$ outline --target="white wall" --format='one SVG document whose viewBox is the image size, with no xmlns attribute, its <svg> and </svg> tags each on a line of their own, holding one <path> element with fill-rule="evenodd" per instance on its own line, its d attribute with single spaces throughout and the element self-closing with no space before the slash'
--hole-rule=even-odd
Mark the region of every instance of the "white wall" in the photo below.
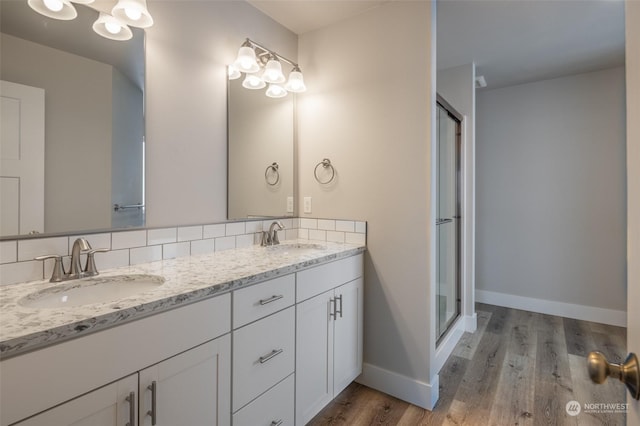
<svg viewBox="0 0 640 426">
<path fill-rule="evenodd" d="M 479 91 L 477 97 L 477 275 L 478 300 L 483 291 L 575 305 L 585 307 L 582 312 L 603 313 L 594 308 L 604 309 L 604 316 L 590 319 L 604 321 L 609 317 L 624 317 L 626 288 L 625 216 L 625 92 L 624 67 L 493 90 Z M 532 300 L 531 307 L 535 310 L 541 303 Z M 483 301 L 493 302 L 491 293 Z"/>
<path fill-rule="evenodd" d="M 432 406 L 430 398 L 437 395 L 437 372 L 430 371 L 433 347 L 433 296 L 431 287 L 433 254 L 430 249 L 434 222 L 431 199 L 431 176 L 432 104 L 435 100 L 433 48 L 434 15 L 429 2 L 394 1 L 323 29 L 301 35 L 299 45 L 300 61 L 309 90 L 299 98 L 298 109 L 299 143 L 299 197 L 312 196 L 313 217 L 350 217 L 368 221 L 367 254 L 365 258 L 365 290 L 364 383 L 423 406 Z M 314 166 L 324 158 L 329 158 L 337 171 L 336 182 L 323 187 L 313 177 Z"/>
<path fill-rule="evenodd" d="M 245 2 L 208 0 L 195 2 L 181 1 L 153 1 L 148 4 L 156 24 L 146 31 L 146 139 L 147 157 L 146 182 L 147 226 L 151 227 L 168 225 L 212 222 L 226 219 L 227 181 L 227 89 L 226 66 L 233 61 L 242 42 L 248 37 L 293 60 L 297 58 L 297 36 Z"/>
<path fill-rule="evenodd" d="M 0 42 L 2 46 L 1 77 L 5 80 L 45 89 L 45 232 L 62 232 L 83 229 L 97 229 L 110 228 L 111 222 L 110 200 L 111 196 L 112 70 L 111 66 L 2 33 Z"/>
</svg>

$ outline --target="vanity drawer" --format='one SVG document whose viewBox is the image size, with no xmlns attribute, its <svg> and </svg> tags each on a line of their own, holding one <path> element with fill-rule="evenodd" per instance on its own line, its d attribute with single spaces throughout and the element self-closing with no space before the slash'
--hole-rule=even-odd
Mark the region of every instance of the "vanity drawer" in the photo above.
<svg viewBox="0 0 640 426">
<path fill-rule="evenodd" d="M 359 254 L 354 256 L 349 257 L 326 264 L 304 270 L 297 273 L 296 297 L 296 301 L 300 302 L 322 293 L 358 278 L 363 275 L 363 255 Z"/>
<path fill-rule="evenodd" d="M 272 426 L 277 424 L 283 426 L 294 426 L 294 374 L 292 374 L 284 380 L 253 401 L 245 407 L 233 415 L 233 426 Z"/>
<path fill-rule="evenodd" d="M 295 275 L 291 274 L 251 286 L 247 288 L 238 290 L 233 293 L 233 328 L 238 328 L 252 322 L 290 306 L 295 303 Z"/>
<path fill-rule="evenodd" d="M 290 308 L 234 331 L 233 336 L 233 412 L 237 411 L 258 396 L 293 372 L 295 364 L 295 307 Z"/>
</svg>

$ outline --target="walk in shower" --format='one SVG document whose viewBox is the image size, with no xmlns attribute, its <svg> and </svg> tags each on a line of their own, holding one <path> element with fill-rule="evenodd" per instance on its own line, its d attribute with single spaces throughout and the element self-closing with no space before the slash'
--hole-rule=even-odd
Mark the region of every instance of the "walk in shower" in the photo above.
<svg viewBox="0 0 640 426">
<path fill-rule="evenodd" d="M 461 128 L 462 116 L 455 111 L 444 99 L 438 96 L 437 109 L 437 155 L 436 178 L 436 319 L 437 344 L 460 315 L 461 249 L 461 172 Z"/>
</svg>

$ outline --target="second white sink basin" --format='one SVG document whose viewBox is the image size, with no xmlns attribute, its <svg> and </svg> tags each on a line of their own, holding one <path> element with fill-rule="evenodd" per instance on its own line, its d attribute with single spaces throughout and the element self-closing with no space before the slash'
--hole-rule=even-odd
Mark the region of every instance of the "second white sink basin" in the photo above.
<svg viewBox="0 0 640 426">
<path fill-rule="evenodd" d="M 266 251 L 274 253 L 289 253 L 293 254 L 298 253 L 305 253 L 310 251 L 325 250 L 326 248 L 324 245 L 315 243 L 282 243 L 278 245 L 270 246 L 266 247 Z"/>
<path fill-rule="evenodd" d="M 64 282 L 29 294 L 17 302 L 21 305 L 30 308 L 59 308 L 79 306 L 97 303 L 113 302 L 140 293 L 154 289 L 163 284 L 165 280 L 163 277 L 155 275 L 133 274 L 107 277 L 93 277 Z"/>
</svg>

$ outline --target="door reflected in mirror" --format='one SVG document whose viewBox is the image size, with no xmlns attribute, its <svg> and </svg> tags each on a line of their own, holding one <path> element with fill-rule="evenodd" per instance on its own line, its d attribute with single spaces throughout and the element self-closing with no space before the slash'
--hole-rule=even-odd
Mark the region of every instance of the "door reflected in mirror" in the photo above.
<svg viewBox="0 0 640 426">
<path fill-rule="evenodd" d="M 76 19 L 65 21 L 48 18 L 31 10 L 25 1 L 1 1 L 0 6 L 0 67 L 0 79 L 13 84 L 11 93 L 2 93 L 1 175 L 2 179 L 2 230 L 0 237 L 38 233 L 57 233 L 144 226 L 145 208 L 114 209 L 114 205 L 133 206 L 143 204 L 144 118 L 144 31 L 133 28 L 134 38 L 125 42 L 106 39 L 93 32 L 92 25 L 98 16 L 98 11 L 75 3 L 78 14 Z M 39 91 L 44 94 L 43 112 L 35 118 L 40 124 L 25 121 L 34 119 L 20 114 L 15 95 L 15 87 L 23 88 L 22 92 Z M 43 157 L 35 178 L 15 172 L 15 161 L 24 158 L 26 154 Z M 42 128 L 40 148 L 28 153 L 23 137 L 29 137 L 22 129 Z M 24 179 L 40 179 L 39 191 L 30 193 L 25 192 Z M 29 219 L 35 213 L 43 217 L 40 222 Z"/>
<path fill-rule="evenodd" d="M 294 115 L 295 101 L 293 93 L 283 98 L 271 98 L 266 96 L 264 90 L 252 90 L 242 87 L 242 79 L 229 80 L 228 91 L 228 219 L 237 219 L 257 217 L 292 216 L 294 203 Z"/>
</svg>

